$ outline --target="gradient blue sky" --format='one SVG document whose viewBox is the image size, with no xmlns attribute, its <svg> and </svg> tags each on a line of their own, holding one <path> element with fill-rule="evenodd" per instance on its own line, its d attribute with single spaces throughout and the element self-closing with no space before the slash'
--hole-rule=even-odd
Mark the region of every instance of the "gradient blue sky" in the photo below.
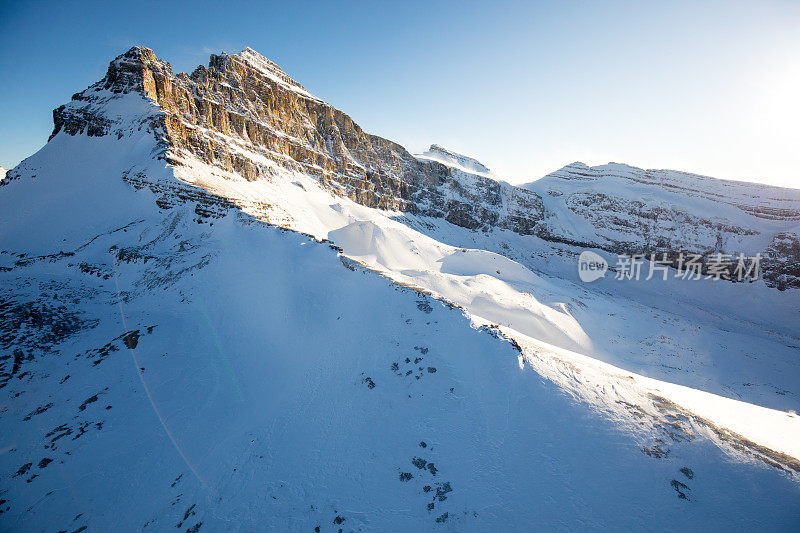
<svg viewBox="0 0 800 533">
<path fill-rule="evenodd" d="M 273 60 L 315 94 L 351 115 L 365 130 L 394 140 L 418 153 L 434 142 L 476 157 L 510 182 L 530 181 L 575 160 L 596 164 L 614 161 L 650 168 L 673 168 L 716 176 L 800 187 L 800 1 L 585 2 L 426 2 L 370 3 L 297 2 L 285 0 L 279 3 L 141 2 L 133 4 L 0 1 L 0 165 L 10 168 L 44 144 L 52 128 L 51 110 L 104 75 L 108 62 L 134 44 L 149 46 L 176 71 L 191 71 L 213 52 L 235 52 L 249 45 Z"/>
</svg>

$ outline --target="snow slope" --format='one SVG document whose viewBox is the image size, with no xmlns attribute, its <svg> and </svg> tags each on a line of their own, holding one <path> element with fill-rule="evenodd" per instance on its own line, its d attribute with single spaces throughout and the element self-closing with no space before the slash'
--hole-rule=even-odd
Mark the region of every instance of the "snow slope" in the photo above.
<svg viewBox="0 0 800 533">
<path fill-rule="evenodd" d="M 556 383 L 541 379 L 535 356 L 552 365 L 556 359 L 499 341 L 491 329 L 475 330 L 460 312 L 412 289 L 394 285 L 310 238 L 267 226 L 233 208 L 209 217 L 198 215 L 194 201 L 160 210 L 150 189 L 134 189 L 115 177 L 135 167 L 154 181 L 171 178 L 160 160 L 141 158 L 150 146 L 61 134 L 24 164 L 40 174 L 2 189 L 2 202 L 28 201 L 68 178 L 75 192 L 70 203 L 77 213 L 93 211 L 94 225 L 64 219 L 57 210 L 43 209 L 1 216 L 8 269 L 3 271 L 5 334 L 17 334 L 24 357 L 5 384 L 0 468 L 6 473 L 0 522 L 7 531 L 64 529 L 185 530 L 409 530 L 630 528 L 675 529 L 709 521 L 724 529 L 789 528 L 798 523 L 798 484 L 777 469 L 744 456 L 732 457 L 679 418 L 666 425 L 650 412 L 635 417 L 648 425 L 630 426 L 615 413 L 575 398 Z M 479 262 L 453 262 L 442 268 L 461 276 L 500 266 L 512 281 L 535 283 L 531 274 L 487 253 Z M 37 241 L 51 246 L 46 258 L 15 261 L 9 252 L 26 242 L 8 227 L 38 226 Z M 36 319 L 69 327 L 37 330 Z M 606 373 L 592 373 L 613 389 Z M 77 167 L 54 164 L 72 160 Z"/>
<path fill-rule="evenodd" d="M 188 160 L 175 171 L 181 179 L 232 200 L 246 208 L 268 198 L 271 204 L 267 220 L 336 243 L 346 255 L 402 284 L 423 289 L 463 308 L 477 323 L 502 325 L 513 339 L 534 339 L 538 346 L 566 357 L 580 369 L 588 361 L 582 354 L 620 364 L 605 368 L 606 379 L 614 382 L 618 376 L 625 376 L 624 387 L 635 387 L 642 398 L 653 392 L 750 440 L 796 458 L 800 456 L 800 419 L 785 409 L 796 410 L 799 378 L 796 360 L 797 348 L 791 315 L 798 303 L 791 293 L 771 290 L 764 287 L 702 282 L 687 288 L 678 281 L 666 282 L 677 302 L 657 302 L 644 291 L 635 292 L 636 300 L 607 293 L 614 281 L 609 281 L 596 293 L 549 275 L 538 274 L 511 259 L 485 249 L 459 248 L 443 243 L 455 238 L 443 232 L 439 241 L 410 227 L 409 217 L 367 208 L 325 192 L 313 178 L 280 173 L 275 180 L 250 182 Z M 712 301 L 730 301 L 737 296 L 748 309 L 787 309 L 786 323 L 773 319 L 774 334 L 736 314 L 720 322 Z M 739 385 L 742 395 L 781 409 L 750 406 L 743 410 L 741 401 L 674 386 L 666 380 L 636 376 L 637 371 L 729 396 L 737 380 L 760 378 L 759 386 Z M 619 312 L 620 337 L 608 336 L 607 310 Z M 765 347 L 774 348 L 769 366 L 765 367 L 749 351 L 763 352 Z M 719 348 L 709 343 L 735 322 L 742 330 L 719 340 Z M 608 407 L 620 411 L 627 409 L 613 392 L 603 399 Z M 688 291 L 692 291 L 705 308 L 687 309 Z M 642 356 L 643 340 L 663 345 Z M 742 355 L 725 346 L 736 335 Z M 702 352 L 692 351 L 687 341 L 703 342 Z M 428 223 L 427 233 L 437 235 L 431 220 L 417 220 L 418 224 Z M 687 351 L 686 356 L 665 352 L 663 347 Z M 689 327 L 707 331 L 686 334 Z M 668 364 L 683 364 L 685 368 L 666 368 Z M 649 285 L 663 295 L 663 286 Z M 592 386 L 583 395 L 594 397 Z"/>
<path fill-rule="evenodd" d="M 800 342 L 797 293 L 753 284 L 665 281 L 626 283 L 607 278 L 587 286 L 576 279 L 577 245 L 499 228 L 477 232 L 437 217 L 367 207 L 335 193 L 319 176 L 286 166 L 231 138 L 226 149 L 260 166 L 259 177 L 245 176 L 172 148 L 159 119 L 163 110 L 142 94 L 93 86 L 89 97 L 71 103 L 49 144 L 18 166 L 0 188 L 0 345 L 2 352 L 0 431 L 0 530 L 151 530 L 369 530 L 672 529 L 689 528 L 790 530 L 800 525 L 800 420 L 797 416 Z M 538 184 L 551 224 L 608 244 L 617 228 L 587 222 L 563 197 L 587 191 L 560 177 L 556 185 Z M 742 196 L 731 205 L 712 202 L 713 180 L 691 195 L 665 192 L 652 201 L 676 205 L 688 198 L 687 211 L 719 209 L 725 221 L 756 205 Z M 492 184 L 475 160 L 432 146 L 438 161 L 455 169 L 448 186 L 479 191 Z M 254 69 L 295 93 L 302 87 L 258 55 Z M 755 224 L 765 232 L 794 223 L 783 207 Z M 127 55 L 113 65 L 115 87 L 132 85 Z M 654 190 L 630 188 L 619 177 L 611 179 L 615 199 Z M 223 138 L 211 128 L 202 135 Z"/>
</svg>

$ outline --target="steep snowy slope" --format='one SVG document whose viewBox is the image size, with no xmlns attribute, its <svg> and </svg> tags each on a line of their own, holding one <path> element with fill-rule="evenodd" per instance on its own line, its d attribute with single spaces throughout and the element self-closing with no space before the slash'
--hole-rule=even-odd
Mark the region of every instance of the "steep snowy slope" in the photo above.
<svg viewBox="0 0 800 533">
<path fill-rule="evenodd" d="M 418 160 L 393 143 L 367 134 L 254 51 L 213 57 L 208 69 L 177 75 L 147 49 L 135 48 L 113 61 L 105 78 L 54 112 L 55 132 L 46 147 L 11 171 L 0 189 L 0 250 L 2 371 L 0 528 L 7 530 L 261 530 L 343 530 L 647 528 L 790 529 L 800 524 L 800 419 L 796 416 L 799 348 L 797 291 L 713 281 L 627 284 L 608 279 L 579 285 L 574 262 L 580 247 L 533 232 L 543 221 L 571 228 L 573 210 L 550 202 L 560 196 L 527 191 L 494 181 L 478 162 L 436 146 Z M 759 234 L 794 228 L 787 217 L 762 226 L 742 225 Z M 603 224 L 592 223 L 586 241 L 602 239 Z M 734 201 L 763 211 L 763 200 Z"/>
<path fill-rule="evenodd" d="M 273 222 L 338 244 L 345 254 L 405 285 L 426 290 L 464 308 L 476 322 L 506 327 L 509 335 L 521 342 L 532 339 L 537 346 L 529 351 L 567 359 L 559 374 L 550 378 L 571 387 L 574 367 L 591 374 L 596 369 L 581 354 L 619 366 L 603 372 L 602 404 L 617 411 L 625 411 L 619 391 L 634 386 L 638 398 L 646 402 L 647 393 L 657 392 L 689 410 L 702 410 L 704 417 L 768 448 L 800 458 L 800 418 L 784 410 L 796 410 L 800 372 L 797 365 L 798 340 L 796 330 L 797 300 L 791 292 L 780 292 L 760 285 L 707 282 L 685 285 L 676 280 L 621 290 L 610 280 L 593 291 L 575 284 L 575 264 L 560 264 L 562 278 L 543 272 L 537 273 L 491 249 L 515 258 L 515 250 L 546 252 L 550 271 L 559 266 L 560 250 L 531 248 L 533 236 L 513 241 L 513 233 L 476 234 L 435 219 L 377 211 L 329 194 L 315 179 L 277 169 L 275 179 L 250 182 L 195 161 L 174 169 L 179 178 L 225 197 Z M 743 407 L 743 403 L 709 395 L 702 400 L 671 382 L 781 410 Z M 598 394 L 594 385 L 581 388 L 581 396 L 593 398 Z M 631 372 L 672 382 L 639 381 Z M 730 301 L 740 302 L 744 310 L 730 310 Z M 259 199 L 276 202 L 265 209 Z M 783 314 L 766 314 L 780 309 Z M 410 226 L 425 228 L 423 233 Z"/>
</svg>

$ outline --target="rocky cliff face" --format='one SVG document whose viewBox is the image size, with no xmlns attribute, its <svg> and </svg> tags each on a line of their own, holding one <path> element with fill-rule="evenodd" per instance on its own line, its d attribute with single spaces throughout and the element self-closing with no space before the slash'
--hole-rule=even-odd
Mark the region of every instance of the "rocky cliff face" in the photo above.
<svg viewBox="0 0 800 533">
<path fill-rule="evenodd" d="M 212 55 L 208 68 L 200 66 L 190 75 L 173 73 L 170 65 L 159 59 L 147 48 L 135 47 L 112 62 L 105 78 L 82 93 L 76 94 L 72 103 L 54 111 L 55 134 L 62 130 L 70 134 L 84 131 L 91 136 L 107 134 L 114 129 L 114 122 L 97 109 L 93 93 L 103 91 L 117 93 L 140 92 L 161 107 L 160 127 L 153 126 L 154 131 L 162 131 L 168 148 L 167 158 L 170 163 L 180 165 L 195 160 L 238 174 L 249 180 L 270 179 L 276 165 L 315 176 L 328 188 L 365 206 L 443 218 L 467 228 L 488 230 L 496 226 L 527 232 L 541 215 L 541 201 L 535 193 L 514 188 L 480 176 L 471 176 L 435 161 L 417 159 L 396 143 L 366 133 L 347 115 L 315 97 L 271 62 L 249 48 L 237 55 Z"/>
<path fill-rule="evenodd" d="M 800 230 L 800 193 L 794 190 L 725 181 L 673 171 L 653 171 L 613 164 L 591 168 L 576 162 L 528 186 L 515 187 L 495 179 L 486 165 L 433 144 L 428 152 L 415 157 L 398 144 L 364 132 L 349 116 L 320 100 L 267 59 L 249 48 L 236 55 L 212 55 L 208 67 L 199 66 L 191 75 L 173 73 L 171 66 L 146 48 L 136 46 L 112 62 L 104 79 L 74 97 L 71 103 L 54 110 L 54 133 L 123 136 L 128 129 L 149 129 L 160 140 L 164 158 L 173 165 L 188 168 L 199 162 L 253 181 L 274 179 L 281 169 L 313 175 L 330 191 L 369 207 L 443 219 L 462 228 L 487 232 L 500 228 L 554 242 L 598 248 L 615 253 L 657 253 L 668 252 L 769 254 L 763 273 L 768 283 L 781 289 L 800 285 L 796 266 L 800 261 L 794 243 Z M 144 96 L 158 106 L 151 114 L 132 117 L 114 116 L 106 102 L 134 92 Z"/>
</svg>

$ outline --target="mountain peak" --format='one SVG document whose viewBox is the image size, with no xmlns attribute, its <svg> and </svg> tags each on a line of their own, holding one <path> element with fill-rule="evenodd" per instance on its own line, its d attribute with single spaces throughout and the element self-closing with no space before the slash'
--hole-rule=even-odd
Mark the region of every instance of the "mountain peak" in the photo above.
<svg viewBox="0 0 800 533">
<path fill-rule="evenodd" d="M 487 174 L 491 173 L 490 169 L 476 159 L 456 152 L 437 144 L 432 144 L 427 151 L 417 156 L 418 158 L 423 159 L 434 160 L 447 166 L 456 168 L 463 171 L 471 173 Z"/>
<path fill-rule="evenodd" d="M 134 45 L 124 53 L 116 57 L 110 64 L 110 66 L 125 64 L 143 64 L 164 62 L 158 58 L 153 50 L 147 47 L 139 45 Z"/>
<path fill-rule="evenodd" d="M 248 46 L 241 51 L 228 57 L 241 61 L 286 88 L 312 98 L 316 98 L 307 91 L 304 86 L 292 78 L 275 63 L 260 53 Z"/>
</svg>

